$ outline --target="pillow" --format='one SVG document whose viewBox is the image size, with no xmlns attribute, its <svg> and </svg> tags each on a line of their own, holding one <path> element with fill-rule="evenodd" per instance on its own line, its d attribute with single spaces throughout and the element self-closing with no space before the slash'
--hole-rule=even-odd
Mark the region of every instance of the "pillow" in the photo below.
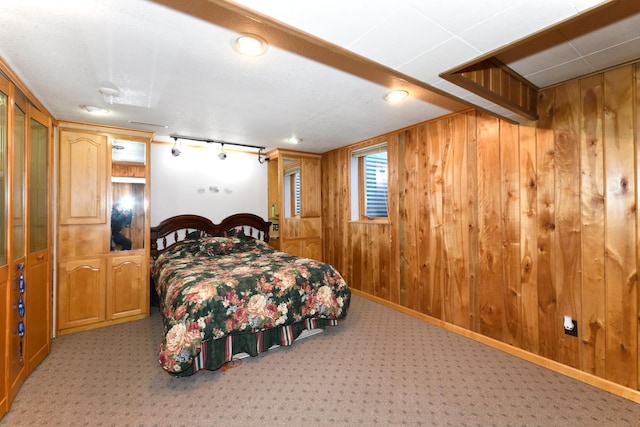
<svg viewBox="0 0 640 427">
<path fill-rule="evenodd" d="M 246 239 L 247 237 L 244 233 L 244 232 L 243 228 L 239 229 L 234 228 L 226 231 L 221 234 L 221 236 L 226 237 L 236 237 L 240 239 Z"/>
<path fill-rule="evenodd" d="M 199 240 L 198 249 L 198 253 L 195 255 L 212 256 L 227 255 L 243 247 L 242 240 L 236 237 L 226 237 L 217 236 L 213 237 L 206 237 Z"/>
<path fill-rule="evenodd" d="M 195 230 L 195 231 L 190 232 L 186 235 L 184 240 L 198 240 L 200 237 L 200 232 L 199 230 Z"/>
</svg>

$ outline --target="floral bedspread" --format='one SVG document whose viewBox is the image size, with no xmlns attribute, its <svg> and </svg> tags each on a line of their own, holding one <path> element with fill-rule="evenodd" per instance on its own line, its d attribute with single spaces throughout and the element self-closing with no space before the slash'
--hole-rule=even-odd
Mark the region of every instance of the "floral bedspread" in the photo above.
<svg viewBox="0 0 640 427">
<path fill-rule="evenodd" d="M 239 237 L 206 237 L 171 248 L 159 256 L 152 268 L 164 321 L 164 339 L 159 350 L 159 360 L 164 369 L 172 373 L 179 373 L 190 367 L 205 340 L 218 339 L 235 332 L 252 332 L 289 324 L 308 318 L 340 319 L 346 316 L 351 293 L 343 278 L 331 265 L 305 258 L 300 258 L 275 250 L 262 241 Z"/>
</svg>

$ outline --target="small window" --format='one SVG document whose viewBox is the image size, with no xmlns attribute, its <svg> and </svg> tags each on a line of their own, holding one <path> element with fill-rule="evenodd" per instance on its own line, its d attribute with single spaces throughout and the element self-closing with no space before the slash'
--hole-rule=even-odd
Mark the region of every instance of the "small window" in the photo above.
<svg viewBox="0 0 640 427">
<path fill-rule="evenodd" d="M 286 217 L 295 217 L 300 215 L 301 209 L 301 181 L 299 164 L 297 162 L 285 168 L 284 180 L 285 202 L 285 209 Z"/>
<path fill-rule="evenodd" d="M 293 208 L 293 216 L 300 216 L 300 171 L 298 170 L 292 175 L 293 187 L 293 201 L 294 199 Z"/>
<path fill-rule="evenodd" d="M 352 220 L 384 218 L 388 218 L 388 167 L 386 143 L 376 145 L 353 151 L 352 156 L 351 180 L 352 188 Z"/>
</svg>

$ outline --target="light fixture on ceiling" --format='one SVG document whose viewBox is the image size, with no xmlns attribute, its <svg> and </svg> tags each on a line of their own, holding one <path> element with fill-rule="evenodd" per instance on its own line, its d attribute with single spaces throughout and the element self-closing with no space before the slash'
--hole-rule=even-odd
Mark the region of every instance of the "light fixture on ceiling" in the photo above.
<svg viewBox="0 0 640 427">
<path fill-rule="evenodd" d="M 243 34 L 235 39 L 232 45 L 234 49 L 239 53 L 243 55 L 250 56 L 258 56 L 262 55 L 266 52 L 268 47 L 268 43 L 262 38 L 258 36 L 251 34 Z"/>
<path fill-rule="evenodd" d="M 120 95 L 120 90 L 116 86 L 111 83 L 105 82 L 99 89 L 99 91 L 102 95 L 105 101 L 110 104 L 114 104 L 114 99 Z"/>
<path fill-rule="evenodd" d="M 79 107 L 83 110 L 91 114 L 97 114 L 95 115 L 105 114 L 109 113 L 109 110 L 100 107 L 89 105 L 80 105 Z"/>
<path fill-rule="evenodd" d="M 400 101 L 404 99 L 409 95 L 408 91 L 404 90 L 394 90 L 389 92 L 384 96 L 384 100 L 391 103 L 395 103 Z"/>
<path fill-rule="evenodd" d="M 225 141 L 221 141 L 212 139 L 187 136 L 183 136 L 175 134 L 171 134 L 170 137 L 177 141 L 177 139 L 183 139 L 195 141 L 199 141 L 204 142 L 208 144 L 220 144 L 222 152 L 217 156 L 222 160 L 226 159 L 226 153 L 223 149 L 224 144 L 233 146 L 242 147 L 258 150 L 258 161 L 262 164 L 269 160 L 269 157 L 264 157 L 261 152 L 266 149 L 266 147 Z"/>
<path fill-rule="evenodd" d="M 171 150 L 171 152 L 172 156 L 177 157 L 181 154 L 181 150 L 177 148 L 178 140 L 177 138 L 174 138 L 174 144 Z M 181 147 L 181 144 L 180 145 Z"/>
<path fill-rule="evenodd" d="M 290 144 L 296 145 L 302 142 L 303 140 L 300 138 L 293 136 L 290 137 L 285 140 L 285 141 Z"/>
</svg>

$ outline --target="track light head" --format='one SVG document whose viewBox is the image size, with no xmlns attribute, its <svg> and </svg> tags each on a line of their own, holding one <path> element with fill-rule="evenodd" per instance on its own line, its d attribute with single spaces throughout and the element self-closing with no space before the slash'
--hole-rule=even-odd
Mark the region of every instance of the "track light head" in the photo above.
<svg viewBox="0 0 640 427">
<path fill-rule="evenodd" d="M 223 151 L 219 153 L 218 156 L 220 160 L 225 160 L 227 157 L 227 153 Z"/>
<path fill-rule="evenodd" d="M 181 153 L 181 152 L 178 148 L 174 147 L 171 149 L 171 153 L 174 157 L 178 157 Z"/>
</svg>

